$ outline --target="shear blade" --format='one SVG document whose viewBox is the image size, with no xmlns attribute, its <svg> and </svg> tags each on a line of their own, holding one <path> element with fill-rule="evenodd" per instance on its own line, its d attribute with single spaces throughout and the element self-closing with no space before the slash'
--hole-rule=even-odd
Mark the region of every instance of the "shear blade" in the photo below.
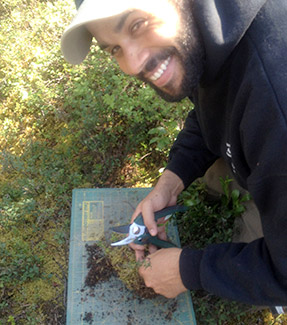
<svg viewBox="0 0 287 325">
<path fill-rule="evenodd" d="M 126 245 L 134 241 L 134 238 L 126 237 L 126 238 L 120 241 L 113 243 L 111 243 L 111 246 L 119 246 Z"/>
<path fill-rule="evenodd" d="M 129 232 L 130 225 L 121 225 L 123 226 L 119 226 L 111 227 L 110 229 L 115 232 L 119 233 L 128 234 Z"/>
</svg>

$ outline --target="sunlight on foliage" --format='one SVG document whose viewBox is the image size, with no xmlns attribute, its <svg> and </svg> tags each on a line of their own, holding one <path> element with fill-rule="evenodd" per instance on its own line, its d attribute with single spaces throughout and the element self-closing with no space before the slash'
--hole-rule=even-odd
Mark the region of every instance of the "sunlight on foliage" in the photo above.
<svg viewBox="0 0 287 325">
<path fill-rule="evenodd" d="M 0 3 L 1 30 L 0 39 L 0 62 L 0 169 L 0 323 L 21 324 L 61 324 L 65 322 L 65 294 L 67 278 L 70 208 L 73 187 L 89 187 L 150 186 L 159 175 L 159 170 L 165 165 L 168 150 L 181 127 L 191 104 L 186 102 L 181 105 L 167 104 L 161 100 L 146 85 L 124 76 L 109 57 L 102 54 L 95 45 L 82 66 L 72 66 L 63 59 L 60 49 L 60 36 L 76 11 L 72 0 L 62 0 L 5 0 Z M 158 132 L 162 127 L 167 133 Z"/>
</svg>

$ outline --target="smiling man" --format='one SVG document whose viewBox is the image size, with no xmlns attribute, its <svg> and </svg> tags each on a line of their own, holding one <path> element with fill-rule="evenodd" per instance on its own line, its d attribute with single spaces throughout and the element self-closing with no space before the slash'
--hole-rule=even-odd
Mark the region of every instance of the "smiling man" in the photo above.
<svg viewBox="0 0 287 325">
<path fill-rule="evenodd" d="M 287 0 L 147 0 L 143 1 L 133 0 L 85 0 L 78 3 L 78 14 L 62 36 L 62 50 L 66 59 L 73 64 L 80 64 L 88 53 L 94 36 L 101 48 L 111 54 L 125 73 L 149 83 L 161 97 L 169 101 L 178 101 L 188 96 L 196 107 L 187 117 L 184 129 L 180 133 L 171 150 L 167 167 L 152 191 L 136 208 L 133 219 L 142 211 L 145 223 L 152 235 L 156 235 L 159 230 L 154 220 L 154 212 L 175 203 L 180 192 L 198 178 L 203 176 L 212 165 L 228 166 L 230 173 L 242 188 L 251 192 L 255 205 L 243 220 L 244 226 L 253 225 L 249 236 L 242 236 L 232 243 L 213 244 L 201 250 L 190 248 L 179 249 L 175 248 L 152 250 L 149 256 L 151 267 L 139 269 L 146 284 L 162 295 L 173 297 L 188 289 L 194 290 L 203 289 L 219 296 L 255 305 L 277 306 L 287 304 L 287 118 L 287 21 Z M 144 258 L 142 247 L 134 246 L 138 260 Z M 252 219 L 258 217 L 255 228 Z"/>
</svg>

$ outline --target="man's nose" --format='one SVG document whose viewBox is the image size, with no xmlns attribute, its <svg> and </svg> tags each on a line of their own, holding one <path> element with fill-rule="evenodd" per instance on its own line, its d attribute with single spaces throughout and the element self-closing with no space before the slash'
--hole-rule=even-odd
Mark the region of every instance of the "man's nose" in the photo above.
<svg viewBox="0 0 287 325">
<path fill-rule="evenodd" d="M 149 56 L 149 52 L 147 48 L 142 47 L 135 44 L 130 44 L 127 46 L 122 48 L 123 52 L 123 54 L 122 58 L 118 60 L 119 65 L 122 71 L 127 74 L 133 76 L 135 76 L 142 72 L 144 68 Z"/>
</svg>

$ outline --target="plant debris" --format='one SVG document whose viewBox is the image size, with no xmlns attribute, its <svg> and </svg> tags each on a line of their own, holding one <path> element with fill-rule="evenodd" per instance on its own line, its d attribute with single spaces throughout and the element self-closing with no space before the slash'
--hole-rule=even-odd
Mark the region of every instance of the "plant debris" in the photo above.
<svg viewBox="0 0 287 325">
<path fill-rule="evenodd" d="M 138 273 L 138 269 L 142 263 L 136 262 L 135 258 L 134 251 L 127 246 L 119 246 L 117 247 L 108 247 L 106 250 L 106 254 L 110 259 L 112 266 L 116 273 L 119 279 L 124 283 L 127 288 L 137 296 L 141 298 L 148 299 L 154 298 L 159 294 L 156 294 L 152 288 L 146 287 L 143 280 Z M 144 263 L 145 267 L 149 267 L 148 263 L 145 260 Z"/>
<path fill-rule="evenodd" d="M 136 299 L 140 305 L 144 299 L 152 299 L 159 295 L 152 289 L 146 287 L 143 280 L 138 273 L 139 263 L 135 261 L 134 252 L 127 246 L 112 247 L 104 240 L 99 242 L 91 245 L 86 244 L 87 260 L 87 266 L 88 272 L 85 281 L 85 287 L 80 291 L 84 292 L 85 288 L 88 289 L 87 296 L 82 298 L 82 302 L 86 301 L 88 295 L 94 298 L 96 285 L 110 280 L 111 276 L 117 277 L 131 293 L 131 295 L 120 298 L 128 301 Z M 174 313 L 177 309 L 177 301 L 169 299 L 165 301 L 163 297 L 159 305 L 163 304 L 165 307 L 162 311 L 162 315 L 166 322 L 172 322 Z M 82 320 L 89 325 L 93 324 L 94 318 L 102 317 L 105 318 L 109 316 L 110 310 L 105 315 L 105 311 L 99 311 L 94 314 L 91 312 L 85 312 L 82 316 Z M 131 308 L 127 315 L 127 325 L 134 324 L 136 316 Z M 144 263 L 144 267 L 150 267 L 147 258 Z M 100 299 L 105 302 L 105 292 L 103 292 Z M 124 296 L 124 291 L 121 292 Z"/>
<path fill-rule="evenodd" d="M 83 321 L 84 321 L 91 325 L 93 322 L 93 314 L 90 312 L 86 312 L 84 316 Z"/>
<path fill-rule="evenodd" d="M 151 299 L 158 295 L 152 289 L 146 287 L 142 278 L 139 276 L 138 271 L 139 264 L 135 260 L 134 254 L 128 246 L 114 247 L 112 248 L 103 241 L 98 244 L 90 245 L 86 244 L 86 250 L 88 254 L 87 265 L 88 273 L 85 279 L 85 287 L 92 289 L 99 283 L 108 281 L 112 275 L 117 276 L 133 294 L 141 298 Z"/>
</svg>

